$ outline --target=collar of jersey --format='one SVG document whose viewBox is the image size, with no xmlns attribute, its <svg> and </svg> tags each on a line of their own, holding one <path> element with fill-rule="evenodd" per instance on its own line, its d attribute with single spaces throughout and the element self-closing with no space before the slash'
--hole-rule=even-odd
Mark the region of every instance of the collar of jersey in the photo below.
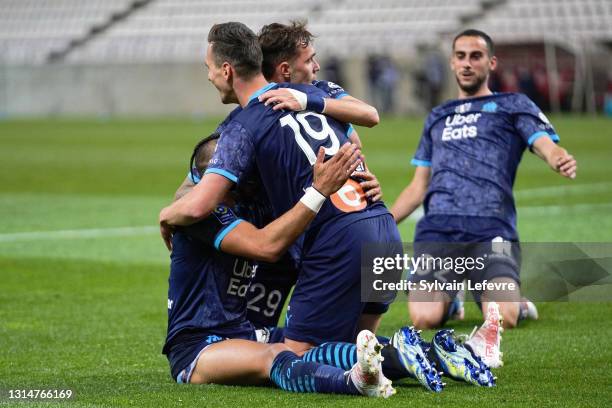
<svg viewBox="0 0 612 408">
<path fill-rule="evenodd" d="M 249 97 L 248 102 L 247 104 L 251 102 L 253 99 L 257 98 L 264 93 L 278 84 L 274 83 L 276 82 L 272 82 L 256 91 Z"/>
<path fill-rule="evenodd" d="M 488 95 L 481 96 L 475 97 L 471 97 L 463 99 L 452 99 L 446 102 L 446 104 L 450 105 L 454 105 L 455 104 L 460 105 L 465 103 L 469 103 L 475 101 L 479 101 L 484 100 L 488 98 L 501 96 L 505 96 L 513 94 L 514 93 L 508 92 L 493 92 L 492 94 Z"/>
</svg>

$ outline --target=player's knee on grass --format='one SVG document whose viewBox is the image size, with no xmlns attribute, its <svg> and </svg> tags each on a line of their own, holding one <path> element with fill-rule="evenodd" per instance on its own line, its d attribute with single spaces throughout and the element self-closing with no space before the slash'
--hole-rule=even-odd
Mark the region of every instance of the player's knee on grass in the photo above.
<svg viewBox="0 0 612 408">
<path fill-rule="evenodd" d="M 434 291 L 435 292 L 415 291 L 410 292 L 408 306 L 410 318 L 414 326 L 418 329 L 430 329 L 440 327 L 445 321 L 445 316 L 447 315 L 450 304 L 450 296 L 446 293 Z"/>
<path fill-rule="evenodd" d="M 448 307 L 448 303 L 443 301 L 433 302 L 427 302 L 411 301 L 409 304 L 409 312 L 412 323 L 418 329 L 430 329 L 439 327 L 443 324 L 446 311 Z"/>
<path fill-rule="evenodd" d="M 414 327 L 421 330 L 433 329 L 441 326 L 443 321 L 442 316 L 437 316 L 429 314 L 417 314 L 411 312 L 410 317 Z"/>
</svg>

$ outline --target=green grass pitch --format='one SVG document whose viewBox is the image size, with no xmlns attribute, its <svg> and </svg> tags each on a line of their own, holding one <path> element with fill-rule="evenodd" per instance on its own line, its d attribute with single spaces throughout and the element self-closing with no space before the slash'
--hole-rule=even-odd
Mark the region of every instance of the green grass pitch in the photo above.
<svg viewBox="0 0 612 408">
<path fill-rule="evenodd" d="M 342 396 L 293 394 L 266 387 L 180 386 L 170 380 L 167 361 L 160 353 L 166 327 L 166 297 L 169 257 L 156 230 L 158 210 L 170 201 L 174 190 L 186 175 L 191 147 L 214 128 L 216 120 L 177 120 L 53 120 L 0 122 L 0 377 L 1 405 L 27 406 L 6 400 L 7 389 L 70 388 L 76 395 L 75 400 L 52 405 L 165 407 L 174 406 L 315 407 L 354 404 L 362 406 L 456 406 L 609 406 L 612 400 L 612 303 L 539 303 L 541 321 L 527 323 L 503 337 L 506 366 L 496 371 L 498 388 L 481 389 L 448 380 L 445 392 L 434 396 L 408 379 L 397 384 L 398 394 L 388 401 Z M 558 177 L 533 155 L 525 153 L 516 184 L 520 234 L 524 242 L 580 241 L 612 243 L 612 123 L 608 118 L 552 117 L 564 146 L 579 159 L 579 177 L 572 182 Z M 409 161 L 418 141 L 422 120 L 385 118 L 375 129 L 359 129 L 370 168 L 380 177 L 387 203 L 391 204 L 413 175 Z M 408 322 L 404 304 L 396 303 L 384 320 L 380 333 L 387 335 Z M 476 308 L 468 304 L 466 320 L 455 326 L 466 333 L 482 320 Z M 415 223 L 410 219 L 400 227 L 405 241 L 411 239 Z"/>
</svg>

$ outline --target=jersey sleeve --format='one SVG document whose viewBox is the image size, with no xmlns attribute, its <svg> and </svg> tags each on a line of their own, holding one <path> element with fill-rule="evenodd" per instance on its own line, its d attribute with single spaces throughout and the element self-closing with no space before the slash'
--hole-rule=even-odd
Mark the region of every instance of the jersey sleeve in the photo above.
<svg viewBox="0 0 612 408">
<path fill-rule="evenodd" d="M 279 84 L 279 87 L 289 88 L 298 90 L 307 94 L 308 95 L 321 96 L 325 98 L 330 97 L 330 94 L 326 93 L 322 88 L 316 85 L 317 83 L 326 81 L 313 81 L 313 84 L 301 84 L 285 83 Z M 343 129 L 346 137 L 349 137 L 355 130 L 351 124 L 342 122 L 343 124 Z"/>
<path fill-rule="evenodd" d="M 321 81 L 313 81 L 313 85 L 329 95 L 330 98 L 335 99 L 341 99 L 349 95 L 341 86 L 333 82 L 320 80 Z M 355 130 L 352 124 L 348 123 L 346 129 L 346 136 L 349 137 Z"/>
<path fill-rule="evenodd" d="M 313 81 L 313 85 L 325 92 L 330 98 L 337 99 L 341 99 L 346 96 L 349 96 L 348 92 L 347 92 L 339 85 L 333 82 L 320 80 L 321 81 Z"/>
<path fill-rule="evenodd" d="M 201 178 L 197 170 L 198 169 L 193 168 L 188 172 L 187 177 L 192 183 L 197 184 L 201 181 Z"/>
<path fill-rule="evenodd" d="M 425 123 L 419 143 L 415 154 L 411 162 L 412 166 L 423 167 L 431 167 L 432 153 L 432 141 L 430 132 L 431 120 L 431 114 L 427 119 Z"/>
<path fill-rule="evenodd" d="M 514 115 L 514 126 L 519 135 L 530 148 L 536 140 L 542 137 L 548 137 L 557 144 L 559 137 L 551 123 L 541 110 L 527 97 L 523 95 L 519 95 L 514 104 L 515 108 Z"/>
<path fill-rule="evenodd" d="M 231 111 L 228 115 L 218 126 L 215 131 L 215 133 L 217 133 L 221 134 L 225 129 L 229 123 L 231 123 L 234 118 L 241 112 L 242 112 L 242 108 L 238 105 L 236 108 Z"/>
<path fill-rule="evenodd" d="M 225 236 L 235 228 L 239 224 L 244 221 L 235 215 L 231 208 L 224 205 L 220 205 L 215 208 L 212 214 L 195 224 L 181 228 L 182 231 L 192 238 L 204 245 L 214 246 L 218 251 Z"/>
<path fill-rule="evenodd" d="M 255 154 L 253 142 L 247 129 L 243 127 L 240 123 L 234 121 L 227 125 L 219 140 L 214 154 L 209 163 L 205 174 L 211 173 L 220 174 L 236 184 L 245 175 L 249 173 L 253 165 Z"/>
<path fill-rule="evenodd" d="M 346 136 L 349 137 L 350 137 L 353 132 L 355 132 L 355 130 L 352 124 L 348 123 L 347 125 L 346 123 Z"/>
</svg>

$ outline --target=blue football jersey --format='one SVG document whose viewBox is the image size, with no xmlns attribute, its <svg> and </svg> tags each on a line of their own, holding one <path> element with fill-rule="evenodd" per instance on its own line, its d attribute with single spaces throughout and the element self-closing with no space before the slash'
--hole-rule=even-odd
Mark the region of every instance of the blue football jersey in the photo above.
<svg viewBox="0 0 612 408">
<path fill-rule="evenodd" d="M 312 82 L 312 85 L 320 89 L 326 93 L 331 98 L 337 99 L 341 99 L 344 97 L 349 95 L 341 86 L 333 82 L 321 80 L 316 80 Z"/>
<path fill-rule="evenodd" d="M 257 215 L 257 218 L 248 220 L 260 228 L 264 226 L 268 223 L 273 220 L 271 213 L 266 213 L 268 210 L 264 207 L 270 207 L 269 203 L 266 203 L 267 198 L 264 194 L 256 196 L 252 201 L 259 203 L 260 209 L 251 212 Z M 329 81 L 319 80 L 315 80 L 311 84 L 326 93 L 328 98 L 340 99 L 349 95 L 341 86 Z M 228 115 L 217 127 L 215 132 L 221 134 L 226 127 L 242 110 L 242 106 L 238 106 L 228 114 Z M 200 181 L 200 177 L 190 172 L 188 175 L 192 182 L 197 183 Z M 283 83 L 278 84 L 279 88 L 287 87 L 296 88 L 290 83 Z M 350 134 L 354 130 L 350 124 L 346 134 Z M 308 87 L 305 91 L 311 91 Z M 254 182 L 258 179 L 255 176 Z"/>
<path fill-rule="evenodd" d="M 539 137 L 548 137 L 557 142 L 559 138 L 550 122 L 537 106 L 526 95 L 513 93 L 497 93 L 489 96 L 450 101 L 434 108 L 428 117 L 412 164 L 418 166 L 431 166 L 431 179 L 424 203 L 426 214 L 434 214 L 495 217 L 516 228 L 516 211 L 512 191 L 517 169 L 525 149 L 532 146 Z"/>
<path fill-rule="evenodd" d="M 242 107 L 239 105 L 231 111 L 228 115 L 218 126 L 215 131 L 217 133 L 221 134 L 227 125 L 242 111 Z"/>
<path fill-rule="evenodd" d="M 329 81 L 319 80 L 312 81 L 312 85 L 320 89 L 327 94 L 327 97 L 337 99 L 341 99 L 344 97 L 349 95 L 342 87 L 334 83 Z M 242 111 L 242 107 L 238 105 L 235 109 L 232 110 L 224 120 L 220 123 L 215 131 L 220 134 L 231 121 Z M 294 88 L 291 83 L 282 83 L 278 84 L 279 88 L 288 87 Z"/>
<path fill-rule="evenodd" d="M 257 269 L 249 261 L 223 253 L 218 250 L 224 237 L 242 221 L 230 208 L 220 204 L 210 216 L 196 224 L 181 228 L 174 234 L 168 295 L 168 331 L 164 351 L 167 352 L 174 337 L 185 330 L 249 331 L 254 329 L 246 317 L 246 296 L 251 279 Z"/>
<path fill-rule="evenodd" d="M 341 99 L 349 95 L 341 86 L 333 82 L 321 80 L 316 80 L 312 82 L 312 85 L 320 89 L 326 93 L 330 98 L 337 99 Z M 354 129 L 350 124 L 347 133 L 350 136 Z"/>
<path fill-rule="evenodd" d="M 253 173 L 258 172 L 274 212 L 274 217 L 278 217 L 293 207 L 303 195 L 305 189 L 312 184 L 312 166 L 315 162 L 319 147 L 324 147 L 327 157 L 333 156 L 348 139 L 347 134 L 348 126 L 324 115 L 311 112 L 276 111 L 258 101 L 257 97 L 265 91 L 278 88 L 277 84 L 271 83 L 254 94 L 245 108 L 225 128 L 218 143 L 216 151 L 208 166 L 207 173 L 217 173 L 239 184 Z M 328 199 L 309 228 L 314 228 L 334 218 L 337 228 L 360 219 L 388 213 L 383 203 L 371 203 L 366 199 L 359 183 L 350 179 L 342 189 Z M 310 85 L 300 85 L 290 84 L 292 88 L 324 96 L 324 92 Z"/>
</svg>

